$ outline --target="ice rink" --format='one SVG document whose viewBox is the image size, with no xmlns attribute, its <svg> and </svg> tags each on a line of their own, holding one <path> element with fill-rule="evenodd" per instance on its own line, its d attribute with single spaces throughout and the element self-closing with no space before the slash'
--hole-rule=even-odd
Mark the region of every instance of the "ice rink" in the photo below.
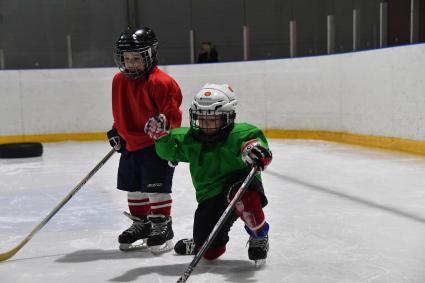
<svg viewBox="0 0 425 283">
<path fill-rule="evenodd" d="M 240 220 L 232 229 L 226 254 L 213 263 L 201 261 L 187 282 L 310 282 L 314 283 L 351 282 L 425 282 L 425 157 L 320 141 L 298 140 L 271 140 L 270 145 L 274 155 L 273 163 L 264 174 L 264 183 L 269 202 L 265 210 L 270 226 L 270 250 L 267 264 L 258 270 L 248 259 L 246 244 L 248 237 Z M 117 235 L 131 223 L 121 212 L 127 210 L 126 194 L 115 189 L 116 171 L 119 159 L 117 153 L 46 226 L 12 258 L 0 264 L 0 283 L 40 282 L 44 283 L 89 282 L 175 282 L 193 258 L 186 256 L 178 256 L 171 252 L 156 256 L 147 251 L 122 252 L 118 250 Z M 0 160 L 0 253 L 6 252 L 18 244 L 110 150 L 108 142 L 44 143 L 44 155 L 40 158 Z M 196 203 L 187 165 L 182 164 L 177 167 L 174 180 L 173 209 L 175 240 L 191 236 L 192 221 Z"/>
</svg>

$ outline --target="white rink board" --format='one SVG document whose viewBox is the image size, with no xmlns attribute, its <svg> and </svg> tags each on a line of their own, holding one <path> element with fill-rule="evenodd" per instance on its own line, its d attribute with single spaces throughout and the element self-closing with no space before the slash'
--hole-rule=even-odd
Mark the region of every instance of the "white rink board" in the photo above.
<svg viewBox="0 0 425 283">
<path fill-rule="evenodd" d="M 425 81 L 423 77 L 425 73 L 425 44 L 400 47 L 326 56 L 261 61 L 192 65 L 161 66 L 161 68 L 174 77 L 181 87 L 184 97 L 182 109 L 184 113 L 183 125 L 188 125 L 188 109 L 193 96 L 206 82 L 229 83 L 237 91 L 239 102 L 237 119 L 255 124 L 263 128 L 336 131 L 350 133 L 423 140 L 425 136 Z M 70 69 L 7 71 L 0 71 L 1 90 L 0 119 L 2 123 L 0 130 L 0 136 L 63 133 L 103 132 L 109 129 L 112 123 L 111 106 L 111 83 L 115 68 L 103 68 L 99 69 Z"/>
</svg>

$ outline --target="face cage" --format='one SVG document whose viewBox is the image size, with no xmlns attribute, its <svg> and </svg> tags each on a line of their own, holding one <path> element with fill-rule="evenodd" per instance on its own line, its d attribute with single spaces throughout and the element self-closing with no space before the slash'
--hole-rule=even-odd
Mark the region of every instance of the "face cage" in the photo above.
<svg viewBox="0 0 425 283">
<path fill-rule="evenodd" d="M 217 134 L 222 130 L 226 129 L 230 125 L 234 123 L 235 113 L 233 112 L 227 112 L 207 110 L 195 110 L 189 109 L 190 117 L 190 127 L 193 129 L 198 130 L 208 135 L 212 135 Z M 213 120 L 208 123 L 201 121 L 209 120 L 209 119 Z M 213 117 L 219 118 L 217 119 L 213 119 Z M 220 121 L 222 122 L 220 126 Z"/>
<path fill-rule="evenodd" d="M 156 58 L 157 54 L 156 52 L 157 44 L 155 44 L 151 47 L 147 47 L 135 49 L 121 50 L 118 48 L 115 49 L 114 56 L 114 60 L 116 65 L 123 74 L 132 79 L 137 79 L 150 72 L 156 63 Z M 135 52 L 140 54 L 143 59 L 144 63 L 144 71 L 134 70 L 130 70 L 126 69 L 123 54 L 125 52 Z"/>
</svg>

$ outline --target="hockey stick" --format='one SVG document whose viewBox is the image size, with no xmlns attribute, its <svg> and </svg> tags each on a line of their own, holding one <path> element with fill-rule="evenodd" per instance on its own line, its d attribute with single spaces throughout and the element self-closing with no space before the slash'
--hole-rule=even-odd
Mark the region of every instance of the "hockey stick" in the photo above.
<svg viewBox="0 0 425 283">
<path fill-rule="evenodd" d="M 73 190 L 69 192 L 66 196 L 34 229 L 30 232 L 28 236 L 21 241 L 17 246 L 10 250 L 4 253 L 0 253 L 0 262 L 8 259 L 15 255 L 40 229 L 44 227 L 51 218 L 71 199 L 81 188 L 109 159 L 114 154 L 115 150 L 113 148 L 86 176 Z"/>
<path fill-rule="evenodd" d="M 214 239 L 233 210 L 236 204 L 241 198 L 247 189 L 247 188 L 254 178 L 258 170 L 257 166 L 252 168 L 235 195 L 232 200 L 227 207 L 209 235 L 207 239 L 202 246 L 190 264 L 186 268 L 184 272 L 177 281 L 177 283 L 185 283 L 193 271 L 203 255 L 209 247 Z"/>
</svg>

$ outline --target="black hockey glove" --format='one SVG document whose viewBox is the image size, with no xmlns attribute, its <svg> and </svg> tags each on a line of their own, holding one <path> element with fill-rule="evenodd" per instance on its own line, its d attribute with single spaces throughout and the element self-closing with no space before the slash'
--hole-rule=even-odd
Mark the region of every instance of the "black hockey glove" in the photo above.
<svg viewBox="0 0 425 283">
<path fill-rule="evenodd" d="M 109 140 L 110 145 L 118 152 L 121 153 L 125 150 L 125 140 L 120 136 L 115 128 L 112 128 L 111 130 L 107 132 L 107 136 Z"/>
<path fill-rule="evenodd" d="M 258 140 L 254 139 L 249 141 L 243 146 L 242 153 L 242 160 L 249 166 L 258 166 L 258 167 L 261 171 L 265 170 L 267 166 L 271 163 L 272 159 L 272 152 L 267 148 L 261 145 Z"/>
</svg>

